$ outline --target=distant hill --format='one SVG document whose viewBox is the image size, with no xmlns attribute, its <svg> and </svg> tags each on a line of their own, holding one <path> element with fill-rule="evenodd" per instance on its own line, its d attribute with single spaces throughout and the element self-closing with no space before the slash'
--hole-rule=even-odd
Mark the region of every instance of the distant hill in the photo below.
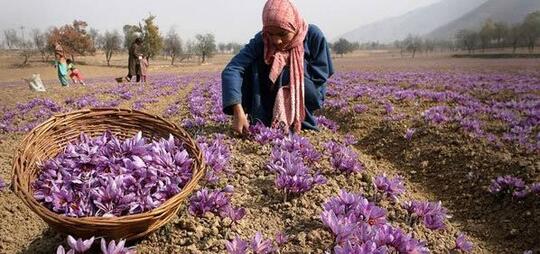
<svg viewBox="0 0 540 254">
<path fill-rule="evenodd" d="M 464 29 L 480 29 L 485 20 L 489 18 L 496 22 L 504 22 L 508 24 L 513 24 L 522 22 L 526 15 L 533 11 L 540 10 L 540 0 L 490 0 L 459 18 L 451 22 L 436 29 L 427 35 L 426 37 L 436 39 L 448 39 L 453 38 L 458 31 Z"/>
<path fill-rule="evenodd" d="M 452 21 L 461 17 L 465 14 L 486 2 L 488 0 L 443 0 L 437 3 L 411 11 L 401 16 L 386 19 L 366 25 L 362 26 L 335 39 L 344 38 L 350 41 L 366 42 L 371 41 L 378 41 L 382 43 L 388 43 L 398 39 L 403 39 L 409 34 L 424 35 Z M 533 0 L 539 2 L 540 0 Z"/>
</svg>

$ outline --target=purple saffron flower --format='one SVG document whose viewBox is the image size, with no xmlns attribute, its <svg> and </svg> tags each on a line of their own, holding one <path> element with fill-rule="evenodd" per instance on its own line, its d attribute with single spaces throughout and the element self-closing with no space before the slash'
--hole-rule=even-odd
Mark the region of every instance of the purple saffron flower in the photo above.
<svg viewBox="0 0 540 254">
<path fill-rule="evenodd" d="M 422 219 L 425 226 L 429 229 L 436 230 L 444 228 L 445 224 L 444 223 L 447 216 L 447 210 L 443 207 L 441 202 L 423 202 L 413 201 L 410 203 L 405 203 L 405 208 L 411 213 L 417 216 Z"/>
<path fill-rule="evenodd" d="M 284 232 L 280 231 L 276 233 L 275 237 L 275 241 L 277 245 L 277 246 L 281 246 L 287 243 L 289 239 L 289 238 Z"/>
<path fill-rule="evenodd" d="M 217 137 L 212 140 L 210 140 L 199 138 L 197 142 L 204 154 L 205 161 L 209 168 L 207 175 L 207 180 L 212 184 L 218 183 L 220 175 L 232 173 L 232 172 L 228 167 L 229 161 L 231 154 L 229 145 L 226 142 L 223 137 Z"/>
<path fill-rule="evenodd" d="M 258 254 L 266 254 L 271 253 L 275 250 L 272 244 L 272 241 L 268 240 L 265 240 L 260 232 L 257 232 L 253 238 L 251 242 L 251 247 L 253 251 L 253 253 Z"/>
<path fill-rule="evenodd" d="M 464 252 L 468 253 L 472 251 L 473 247 L 473 244 L 467 238 L 463 233 L 460 233 L 456 239 L 455 242 L 455 249 Z"/>
<path fill-rule="evenodd" d="M 76 240 L 70 235 L 68 235 L 67 240 L 68 244 L 71 248 L 73 250 L 78 253 L 82 253 L 86 252 L 90 248 L 94 241 L 94 237 L 91 238 L 87 240 L 82 240 L 84 239 L 80 238 Z"/>
<path fill-rule="evenodd" d="M 3 179 L 1 177 L 0 179 L 0 192 L 4 190 L 2 189 L 4 189 L 6 185 Z"/>
<path fill-rule="evenodd" d="M 250 133 L 250 134 L 255 141 L 263 145 L 271 143 L 277 140 L 284 139 L 285 135 L 281 129 L 275 129 L 266 127 L 263 123 L 259 122 L 258 121 L 255 125 L 251 125 L 249 129 Z"/>
<path fill-rule="evenodd" d="M 410 129 L 407 129 L 405 134 L 404 137 L 406 140 L 410 141 L 412 138 L 416 130 L 417 129 L 412 128 L 408 128 Z"/>
<path fill-rule="evenodd" d="M 231 254 L 243 254 L 247 253 L 247 251 L 248 243 L 240 238 L 241 237 L 236 236 L 236 237 L 234 240 L 226 242 L 226 248 L 228 253 Z"/>
<path fill-rule="evenodd" d="M 358 212 L 360 216 L 359 217 L 363 220 L 370 225 L 382 225 L 386 223 L 386 210 L 372 203 L 368 203 L 368 204 L 361 206 L 357 212 Z"/>
<path fill-rule="evenodd" d="M 57 249 L 56 254 L 75 254 L 75 251 L 72 249 L 70 249 L 67 253 L 65 250 L 63 246 L 61 245 L 59 245 Z"/>
<path fill-rule="evenodd" d="M 321 215 L 321 220 L 325 226 L 329 228 L 336 237 L 335 242 L 340 243 L 345 242 L 349 239 L 354 236 L 357 227 L 355 223 L 351 223 L 346 220 L 338 218 L 334 212 L 335 211 L 324 211 Z"/>
<path fill-rule="evenodd" d="M 335 122 L 323 116 L 317 116 L 316 118 L 317 124 L 319 124 L 324 127 L 332 131 L 332 132 L 336 132 L 339 128 L 339 125 Z"/>
<path fill-rule="evenodd" d="M 531 193 L 536 193 L 534 194 L 540 195 L 540 183 L 533 183 L 532 185 L 531 183 L 530 189 Z"/>
<path fill-rule="evenodd" d="M 222 190 L 217 190 L 211 191 L 206 188 L 198 191 L 190 198 L 190 202 L 188 210 L 193 216 L 202 217 L 208 212 L 216 214 L 223 218 L 229 217 L 233 223 L 238 221 L 242 219 L 245 215 L 245 209 L 232 207 L 230 203 L 230 198 L 234 189 L 232 186 L 228 185 Z"/>
<path fill-rule="evenodd" d="M 362 172 L 364 168 L 362 164 L 358 159 L 358 154 L 351 148 L 332 141 L 329 142 L 324 145 L 330 153 L 331 156 L 330 161 L 333 167 L 337 170 L 344 173 L 357 173 Z"/>
<path fill-rule="evenodd" d="M 346 134 L 344 137 L 343 143 L 345 146 L 349 146 L 357 144 L 358 142 L 356 138 L 357 137 L 353 137 L 355 136 L 351 134 Z"/>
<path fill-rule="evenodd" d="M 489 191 L 494 194 L 512 194 L 513 197 L 521 198 L 527 195 L 528 191 L 525 184 L 523 180 L 519 178 L 507 175 L 508 176 L 502 176 L 498 177 L 492 181 L 489 187 Z"/>
<path fill-rule="evenodd" d="M 399 245 L 398 249 L 400 253 L 406 253 L 429 254 L 430 253 L 429 249 L 425 246 L 425 242 L 419 241 L 418 240 L 407 237 L 407 239 L 402 239 Z"/>
<path fill-rule="evenodd" d="M 125 240 L 120 240 L 117 245 L 115 241 L 115 240 L 110 241 L 108 245 L 103 237 L 101 240 L 101 250 L 103 254 L 133 254 L 137 253 L 133 250 L 129 248 L 124 247 L 125 243 Z"/>
<path fill-rule="evenodd" d="M 206 212 L 213 210 L 213 200 L 211 200 L 210 194 L 208 189 L 204 188 L 204 189 L 197 191 L 190 199 L 190 204 L 188 209 L 191 214 L 195 216 L 202 217 L 206 214 Z"/>
<path fill-rule="evenodd" d="M 384 104 L 384 106 L 386 114 L 390 114 L 394 112 L 394 108 L 392 104 L 387 102 L 387 103 Z"/>
<path fill-rule="evenodd" d="M 379 192 L 382 192 L 384 196 L 389 198 L 394 201 L 397 201 L 397 197 L 403 193 L 404 193 L 405 189 L 403 185 L 403 178 L 401 177 L 396 177 L 392 179 L 388 179 L 385 174 L 381 176 L 379 176 L 375 177 L 374 182 L 373 180 L 375 186 Z"/>
<path fill-rule="evenodd" d="M 266 166 L 269 171 L 276 173 L 275 184 L 277 188 L 281 190 L 286 194 L 290 193 L 295 194 L 303 193 L 309 191 L 317 184 L 326 184 L 326 178 L 318 173 L 313 173 L 306 165 L 305 161 L 312 161 L 320 156 L 313 148 L 305 139 L 297 138 L 293 138 L 280 141 L 273 147 L 270 160 Z"/>
<path fill-rule="evenodd" d="M 443 124 L 449 121 L 450 119 L 451 118 L 447 115 L 450 114 L 450 109 L 446 106 L 436 106 L 427 110 L 422 114 L 425 120 L 434 124 Z"/>
<path fill-rule="evenodd" d="M 233 223 L 236 223 L 244 217 L 246 212 L 244 208 L 238 208 L 228 207 L 227 211 L 226 212 L 226 217 L 230 218 Z"/>
<path fill-rule="evenodd" d="M 356 104 L 358 105 L 354 105 L 353 108 L 352 108 L 355 113 L 363 113 L 367 111 L 369 109 L 368 106 L 361 104 Z"/>
<path fill-rule="evenodd" d="M 342 245 L 337 245 L 334 249 L 335 254 L 384 254 L 388 253 L 388 250 L 386 246 L 377 247 L 376 243 L 372 242 L 373 241 L 368 241 L 361 244 L 354 244 L 349 241 L 347 242 L 341 246 Z"/>
<path fill-rule="evenodd" d="M 318 161 L 320 159 L 321 155 L 310 142 L 309 139 L 300 136 L 294 133 L 293 135 L 277 141 L 273 143 L 275 143 L 273 150 L 280 150 L 285 151 L 291 153 L 295 153 L 295 152 L 299 154 L 303 160 L 309 163 Z"/>
</svg>

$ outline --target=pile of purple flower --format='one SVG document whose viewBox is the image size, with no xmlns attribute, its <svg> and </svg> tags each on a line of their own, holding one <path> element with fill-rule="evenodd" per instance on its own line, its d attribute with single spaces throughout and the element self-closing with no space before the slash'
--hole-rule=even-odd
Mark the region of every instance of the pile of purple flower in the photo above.
<svg viewBox="0 0 540 254">
<path fill-rule="evenodd" d="M 364 167 L 362 163 L 358 160 L 358 154 L 350 147 L 339 143 L 334 141 L 329 141 L 324 145 L 330 156 L 330 163 L 337 171 L 345 173 L 358 173 L 363 171 Z"/>
<path fill-rule="evenodd" d="M 435 230 L 443 229 L 445 226 L 445 221 L 448 216 L 446 208 L 442 207 L 442 202 L 428 202 L 412 201 L 410 202 L 405 202 L 403 206 L 408 211 L 411 221 L 410 221 L 412 225 L 417 219 L 421 219 L 423 223 L 428 229 Z"/>
<path fill-rule="evenodd" d="M 292 136 L 276 141 L 271 153 L 270 160 L 266 166 L 268 170 L 276 174 L 275 184 L 278 189 L 283 191 L 285 195 L 290 194 L 297 194 L 306 192 L 310 190 L 317 184 L 326 184 L 326 178 L 319 173 L 313 173 L 311 169 L 306 164 L 318 161 L 321 155 L 317 152 L 309 141 L 305 138 L 293 134 Z"/>
<path fill-rule="evenodd" d="M 35 199 L 54 212 L 68 216 L 76 217 L 93 216 L 120 216 L 145 212 L 154 209 L 173 196 L 180 192 L 192 177 L 192 160 L 180 141 L 171 135 L 169 138 L 151 142 L 142 136 L 141 131 L 133 137 L 122 141 L 108 131 L 99 137 L 91 138 L 82 132 L 78 140 L 67 145 L 64 151 L 52 159 L 43 162 L 40 166 L 40 173 L 37 178 L 32 184 Z"/>
<path fill-rule="evenodd" d="M 281 232 L 277 233 L 274 240 L 274 244 L 271 239 L 264 239 L 261 233 L 258 231 L 249 243 L 237 236 L 234 240 L 226 242 L 226 247 L 228 254 L 244 254 L 248 253 L 248 248 L 250 248 L 253 254 L 265 254 L 277 252 L 278 248 L 288 242 L 288 236 Z"/>
<path fill-rule="evenodd" d="M 324 225 L 329 228 L 335 237 L 334 245 L 334 252 L 338 254 L 353 253 L 391 253 L 394 251 L 401 253 L 430 253 L 424 242 L 419 241 L 406 234 L 400 229 L 389 225 L 386 220 L 386 211 L 382 208 L 370 202 L 360 194 L 354 194 L 341 190 L 338 196 L 332 198 L 323 205 L 324 210 L 321 215 L 321 219 Z"/>
<path fill-rule="evenodd" d="M 395 202 L 397 201 L 399 195 L 400 195 L 405 192 L 405 188 L 403 184 L 403 178 L 401 177 L 396 177 L 392 179 L 390 179 L 385 175 L 381 175 L 383 176 L 377 176 L 375 177 L 373 182 L 377 190 L 381 193 L 383 197 L 388 198 Z"/>
<path fill-rule="evenodd" d="M 213 213 L 223 218 L 230 218 L 232 222 L 236 222 L 242 219 L 245 215 L 245 208 L 237 208 L 232 206 L 230 200 L 234 190 L 233 186 L 228 185 L 221 190 L 216 190 L 212 191 L 206 188 L 198 191 L 190 199 L 188 211 L 194 216 L 200 217 L 204 217 L 207 212 Z"/>
</svg>

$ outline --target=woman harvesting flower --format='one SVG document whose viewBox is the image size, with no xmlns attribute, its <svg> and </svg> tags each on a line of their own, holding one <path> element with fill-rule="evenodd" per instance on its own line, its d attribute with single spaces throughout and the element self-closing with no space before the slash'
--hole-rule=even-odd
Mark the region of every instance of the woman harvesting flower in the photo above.
<svg viewBox="0 0 540 254">
<path fill-rule="evenodd" d="M 298 132 L 302 129 L 317 129 L 313 112 L 323 106 L 326 89 L 326 81 L 334 72 L 328 45 L 324 36 L 320 29 L 314 25 L 308 25 L 302 17 L 295 6 L 288 0 L 268 0 L 264 8 L 262 16 L 263 28 L 231 61 L 222 72 L 223 108 L 224 112 L 234 116 L 233 129 L 238 133 L 242 134 L 248 131 L 249 125 L 260 121 L 267 126 L 278 127 Z"/>
</svg>

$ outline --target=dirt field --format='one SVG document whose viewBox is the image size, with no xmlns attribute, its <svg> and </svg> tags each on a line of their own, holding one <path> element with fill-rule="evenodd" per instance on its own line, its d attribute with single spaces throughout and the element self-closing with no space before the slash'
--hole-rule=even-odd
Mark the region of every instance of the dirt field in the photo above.
<svg viewBox="0 0 540 254">
<path fill-rule="evenodd" d="M 328 160 L 316 164 L 329 179 L 326 185 L 317 187 L 303 196 L 284 202 L 281 195 L 273 188 L 273 176 L 263 169 L 271 149 L 267 146 L 262 147 L 255 142 L 237 138 L 226 125 L 211 124 L 197 131 L 201 135 L 225 134 L 230 142 L 232 154 L 230 165 L 238 173 L 220 182 L 234 185 L 233 204 L 246 208 L 248 214 L 239 224 L 232 226 L 216 216 L 209 215 L 201 219 L 192 217 L 183 206 L 177 217 L 161 229 L 145 238 L 131 243 L 141 253 L 224 253 L 226 241 L 240 234 L 245 240 L 259 230 L 268 238 L 278 231 L 285 231 L 290 237 L 289 242 L 281 249 L 281 253 L 322 253 L 332 248 L 332 235 L 323 225 L 319 216 L 324 202 L 338 193 L 341 188 L 372 196 L 371 176 L 383 174 L 404 176 L 406 190 L 402 200 L 418 200 L 441 201 L 451 215 L 444 230 L 432 231 L 420 225 L 412 226 L 406 223 L 406 213 L 402 207 L 383 201 L 379 205 L 387 210 L 388 220 L 418 239 L 424 240 L 432 253 L 450 253 L 458 232 L 464 232 L 475 245 L 472 253 L 522 253 L 528 249 L 540 254 L 540 196 L 530 196 L 523 200 L 498 200 L 486 191 L 492 178 L 508 174 L 522 177 L 527 183 L 540 182 L 540 151 L 526 152 L 513 146 L 496 147 L 470 137 L 452 127 L 431 127 L 411 120 L 387 121 L 383 109 L 371 110 L 363 114 L 343 114 L 327 108 L 322 114 L 338 123 L 342 127 L 335 133 L 329 130 L 302 133 L 323 153 L 325 141 L 343 139 L 344 134 L 351 133 L 359 141 L 354 147 L 366 169 L 362 174 L 351 177 L 331 172 Z M 111 67 L 106 67 L 102 56 L 80 57 L 80 69 L 89 80 L 87 87 L 75 86 L 61 88 L 56 78 L 55 69 L 49 64 L 33 61 L 29 67 L 17 68 L 17 55 L 5 53 L 0 56 L 0 108 L 6 111 L 35 98 L 47 98 L 67 108 L 66 99 L 95 94 L 102 102 L 115 96 L 102 91 L 117 87 L 112 78 L 125 75 L 127 62 L 124 55 L 115 56 Z M 414 59 L 399 57 L 399 52 L 359 52 L 353 55 L 335 58 L 334 63 L 338 74 L 356 72 L 378 75 L 424 72 L 451 74 L 456 76 L 472 74 L 498 75 L 503 74 L 540 78 L 540 59 L 455 59 L 444 55 L 420 56 Z M 186 101 L 193 86 L 219 77 L 219 73 L 231 56 L 219 55 L 203 66 L 191 61 L 171 67 L 164 58 L 151 63 L 149 84 L 126 87 L 135 94 L 132 99 L 121 101 L 119 107 L 131 107 L 158 87 L 151 84 L 167 82 L 185 82 L 169 95 L 159 97 L 157 102 L 147 103 L 143 110 L 160 115 L 173 103 L 180 102 L 180 112 L 169 119 L 177 124 L 190 117 Z M 0 194 L 0 253 L 54 253 L 58 244 L 64 244 L 65 236 L 52 230 L 37 216 L 7 187 Z M 24 132 L 0 132 L 0 176 L 8 185 L 11 178 L 11 161 Z M 37 94 L 32 92 L 19 80 L 39 72 L 47 87 L 48 92 Z M 395 110 L 406 115 L 417 115 L 427 106 L 408 103 L 394 103 Z M 402 136 L 411 125 L 417 127 L 413 142 L 407 142 Z M 377 102 L 366 100 L 362 103 L 372 108 L 379 107 Z M 22 117 L 19 122 L 32 121 L 34 117 Z M 359 84 L 370 81 L 361 75 Z M 194 77 L 182 81 L 173 77 Z M 410 86 L 413 84 L 402 84 L 400 80 L 396 86 Z M 530 96 L 540 96 L 538 90 Z M 433 85 L 432 90 L 443 89 Z"/>
</svg>

